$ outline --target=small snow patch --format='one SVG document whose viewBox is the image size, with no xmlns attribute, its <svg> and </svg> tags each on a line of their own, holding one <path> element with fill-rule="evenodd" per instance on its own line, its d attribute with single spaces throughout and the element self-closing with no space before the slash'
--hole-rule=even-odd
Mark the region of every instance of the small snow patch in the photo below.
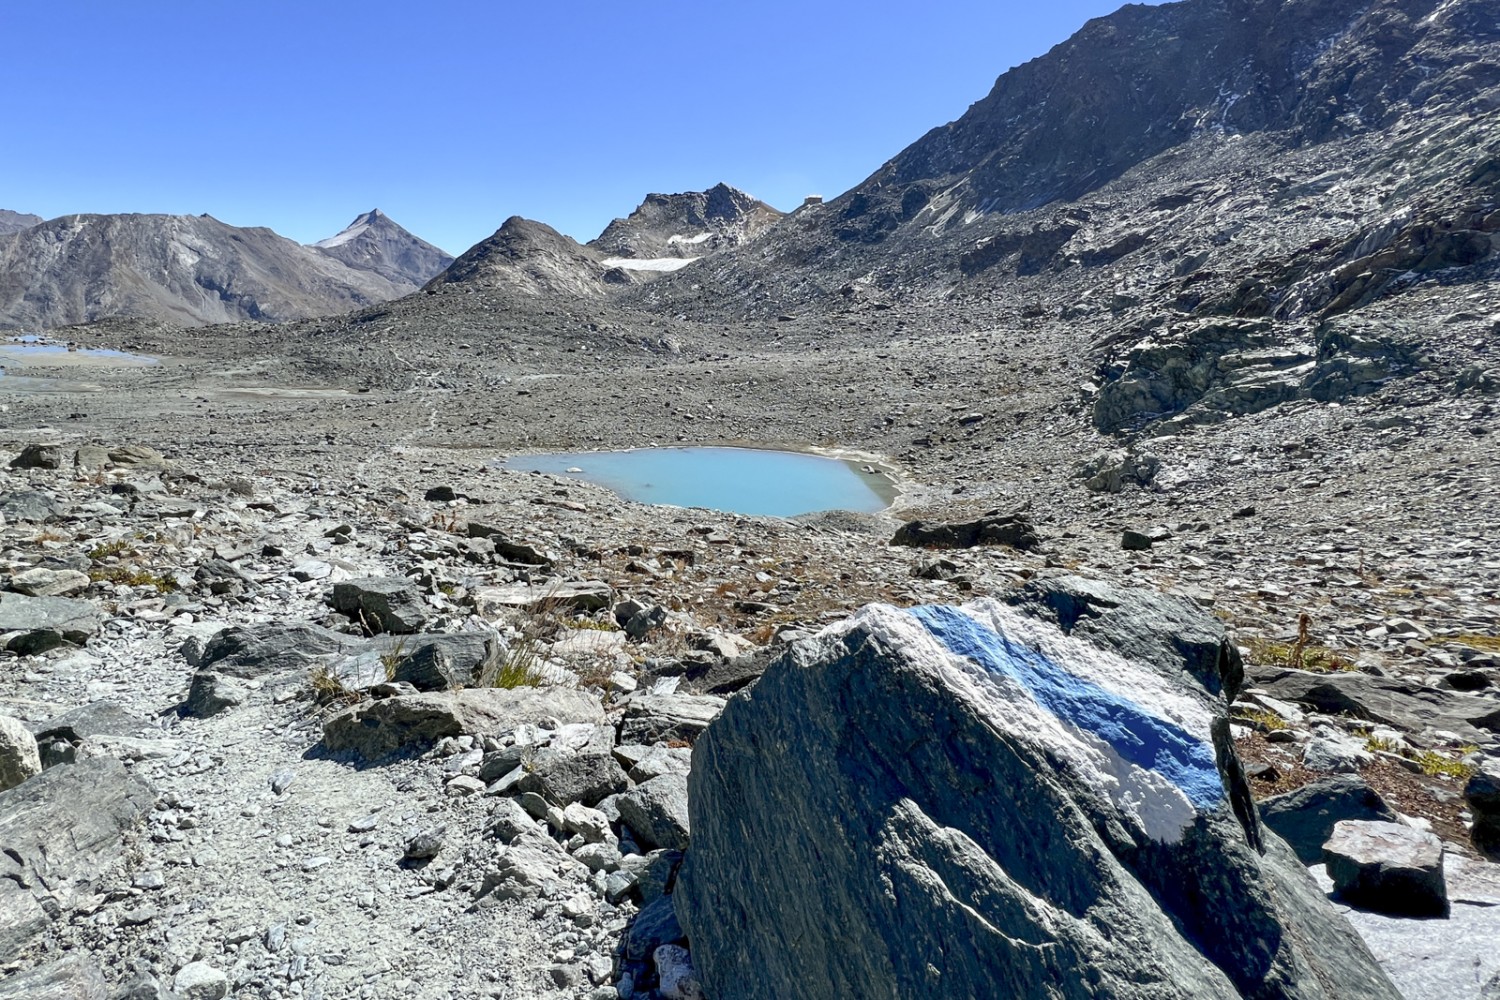
<svg viewBox="0 0 1500 1000">
<path fill-rule="evenodd" d="M 608 258 L 603 261 L 605 267 L 617 267 L 628 270 L 663 272 L 671 272 L 682 268 L 699 258 L 685 258 L 665 257 L 653 259 Z"/>
</svg>

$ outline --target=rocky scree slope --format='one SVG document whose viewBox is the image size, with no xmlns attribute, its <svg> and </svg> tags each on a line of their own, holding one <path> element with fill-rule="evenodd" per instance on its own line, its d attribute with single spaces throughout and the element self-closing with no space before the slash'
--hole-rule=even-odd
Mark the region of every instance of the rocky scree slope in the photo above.
<svg viewBox="0 0 1500 1000">
<path fill-rule="evenodd" d="M 404 295 L 417 287 L 410 280 L 395 281 L 374 271 L 354 268 L 322 251 L 303 247 L 267 229 L 232 227 L 208 216 L 125 215 L 68 215 L 0 238 L 0 326 L 54 327 L 119 316 L 138 317 L 189 326 L 247 320 L 274 322 L 342 312 Z"/>
<path fill-rule="evenodd" d="M 1452 385 L 1485 383 L 1488 319 L 1465 299 L 1495 275 L 1497 86 L 1500 82 L 1500 37 L 1484 3 L 1225 3 L 1193 0 L 1159 7 L 1132 7 L 1096 21 L 1054 51 L 1001 77 L 992 93 L 957 121 L 927 134 L 852 191 L 825 205 L 800 208 L 747 253 L 735 251 L 631 293 L 631 302 L 710 323 L 815 317 L 825 336 L 866 339 L 888 309 L 916 308 L 964 329 L 996 328 L 1003 340 L 1058 320 L 1092 345 L 1093 390 L 1126 379 L 1092 416 L 1104 432 L 1134 432 L 1202 404 L 1185 422 L 1217 420 L 1295 399 L 1345 399 L 1405 374 L 1438 368 Z"/>
<path fill-rule="evenodd" d="M 418 238 L 397 224 L 377 208 L 357 217 L 349 226 L 334 236 L 310 245 L 316 250 L 339 261 L 356 270 L 369 271 L 397 284 L 410 286 L 414 290 L 445 270 L 455 260 L 452 256 Z"/>
</svg>

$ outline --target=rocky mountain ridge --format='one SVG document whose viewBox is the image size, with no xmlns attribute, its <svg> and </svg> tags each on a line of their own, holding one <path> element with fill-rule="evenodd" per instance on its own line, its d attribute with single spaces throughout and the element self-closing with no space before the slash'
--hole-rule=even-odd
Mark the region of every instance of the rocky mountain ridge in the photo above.
<svg viewBox="0 0 1500 1000">
<path fill-rule="evenodd" d="M 0 327 L 52 328 L 114 317 L 133 317 L 188 326 L 241 321 L 277 322 L 342 312 L 406 295 L 420 286 L 409 274 L 426 273 L 448 258 L 381 215 L 346 231 L 347 238 L 323 247 L 306 248 L 263 227 L 232 227 L 210 216 L 124 215 L 67 215 L 0 237 Z"/>
<path fill-rule="evenodd" d="M 0 236 L 10 233 L 23 231 L 44 221 L 39 216 L 16 212 L 11 210 L 0 209 Z"/>
</svg>

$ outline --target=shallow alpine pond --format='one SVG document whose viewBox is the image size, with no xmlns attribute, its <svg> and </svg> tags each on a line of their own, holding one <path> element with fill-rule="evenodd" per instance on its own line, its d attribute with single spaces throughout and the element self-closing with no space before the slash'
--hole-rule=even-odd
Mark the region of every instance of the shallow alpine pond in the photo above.
<svg viewBox="0 0 1500 1000">
<path fill-rule="evenodd" d="M 625 498 L 645 503 L 704 508 L 749 515 L 787 517 L 822 511 L 837 510 L 872 513 L 888 507 L 895 495 L 889 479 L 881 473 L 864 471 L 849 462 L 803 453 L 724 447 L 643 448 L 629 451 L 556 453 L 516 456 L 503 463 L 510 469 L 568 475 L 611 489 Z"/>
</svg>

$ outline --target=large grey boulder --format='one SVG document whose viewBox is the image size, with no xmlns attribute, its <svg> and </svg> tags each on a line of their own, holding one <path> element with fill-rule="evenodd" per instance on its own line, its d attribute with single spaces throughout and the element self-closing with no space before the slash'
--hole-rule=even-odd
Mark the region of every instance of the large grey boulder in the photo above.
<svg viewBox="0 0 1500 1000">
<path fill-rule="evenodd" d="M 689 846 L 691 825 L 688 798 L 688 780 L 686 774 L 670 773 L 652 778 L 620 796 L 618 803 L 621 818 L 638 836 L 644 847 L 684 850 Z"/>
<path fill-rule="evenodd" d="M 243 702 L 248 696 L 248 688 L 241 682 L 253 680 L 263 682 L 280 677 L 285 683 L 305 684 L 314 667 L 337 655 L 355 653 L 365 645 L 358 638 L 318 626 L 298 624 L 263 623 L 226 628 L 212 636 L 197 657 L 197 667 L 182 711 L 188 716 L 206 718 Z"/>
<path fill-rule="evenodd" d="M 1397 816 L 1376 791 L 1357 775 L 1339 775 L 1310 783 L 1300 788 L 1264 800 L 1259 807 L 1262 822 L 1283 838 L 1305 864 L 1315 864 L 1323 860 L 1323 846 L 1339 821 L 1354 820 L 1394 822 Z"/>
<path fill-rule="evenodd" d="M 28 490 L 8 494 L 0 498 L 0 516 L 12 521 L 40 523 L 63 514 L 64 506 L 52 497 L 42 492 Z"/>
<path fill-rule="evenodd" d="M 1229 735 L 1226 694 L 1235 661 L 1216 621 L 1186 603 L 1064 579 L 1035 584 L 1006 604 L 988 599 L 966 607 L 902 610 L 878 604 L 785 652 L 749 692 L 735 697 L 695 746 L 690 786 L 691 848 L 673 896 L 707 992 L 718 1000 L 783 996 L 1145 998 L 1392 998 L 1399 996 L 1355 932 L 1338 916 L 1285 843 L 1260 828 Z"/>
<path fill-rule="evenodd" d="M 0 716 L 0 792 L 8 790 L 41 773 L 42 768 L 37 741 L 30 731 L 18 720 L 5 716 Z"/>
<path fill-rule="evenodd" d="M 1002 545 L 1025 551 L 1035 550 L 1041 542 L 1029 515 L 1021 513 L 1007 513 L 993 511 L 973 521 L 939 523 L 916 520 L 903 525 L 892 538 L 892 545 L 936 549 L 954 549 L 988 545 Z"/>
<path fill-rule="evenodd" d="M 9 976 L 0 979 L 0 1000 L 115 1000 L 115 995 L 110 989 L 96 962 L 86 955 L 70 954 L 54 962 L 40 963 Z"/>
<path fill-rule="evenodd" d="M 335 584 L 328 599 L 329 606 L 374 633 L 410 634 L 420 632 L 432 615 L 414 581 L 400 577 L 367 577 Z"/>
</svg>

